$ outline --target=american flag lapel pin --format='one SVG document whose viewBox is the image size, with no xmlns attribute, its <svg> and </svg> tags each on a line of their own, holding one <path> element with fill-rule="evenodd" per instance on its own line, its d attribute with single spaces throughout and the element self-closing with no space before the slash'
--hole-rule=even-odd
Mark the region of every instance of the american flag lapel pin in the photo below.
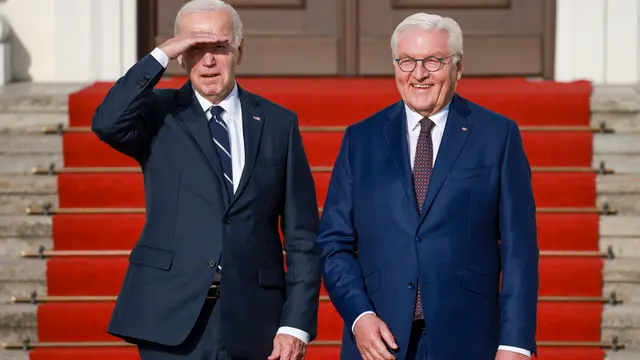
<svg viewBox="0 0 640 360">
<path fill-rule="evenodd" d="M 259 116 L 253 116 L 253 119 L 257 121 L 260 121 L 261 120 Z"/>
</svg>

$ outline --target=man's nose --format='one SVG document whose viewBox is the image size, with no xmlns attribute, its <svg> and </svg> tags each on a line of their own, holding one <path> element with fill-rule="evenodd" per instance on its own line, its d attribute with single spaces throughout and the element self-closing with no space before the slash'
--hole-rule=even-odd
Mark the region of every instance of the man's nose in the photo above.
<svg viewBox="0 0 640 360">
<path fill-rule="evenodd" d="M 430 73 L 425 69 L 422 61 L 418 61 L 414 70 L 412 73 L 413 77 L 418 80 L 424 79 L 429 77 Z"/>
<path fill-rule="evenodd" d="M 216 59 L 214 54 L 209 52 L 206 52 L 202 59 L 202 64 L 206 66 L 215 66 L 216 62 Z"/>
</svg>

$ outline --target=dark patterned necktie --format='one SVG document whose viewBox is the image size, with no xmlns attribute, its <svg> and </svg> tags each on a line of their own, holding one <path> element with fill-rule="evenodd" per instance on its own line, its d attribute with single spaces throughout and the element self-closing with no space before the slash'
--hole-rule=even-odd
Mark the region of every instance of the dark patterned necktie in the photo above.
<svg viewBox="0 0 640 360">
<path fill-rule="evenodd" d="M 431 134 L 432 129 L 436 125 L 433 121 L 427 118 L 423 118 L 420 122 L 421 128 L 416 147 L 413 169 L 413 173 L 414 187 L 419 210 L 421 214 L 433 168 L 433 144 Z M 418 283 L 417 290 L 417 297 L 414 312 L 414 320 L 419 319 L 424 319 L 421 301 L 420 288 Z"/>
<path fill-rule="evenodd" d="M 224 110 L 221 106 L 212 106 L 209 110 L 212 118 L 209 121 L 209 126 L 213 140 L 215 144 L 221 163 L 229 196 L 232 197 L 234 193 L 233 186 L 232 159 L 231 155 L 230 140 L 228 128 L 221 115 Z"/>
</svg>

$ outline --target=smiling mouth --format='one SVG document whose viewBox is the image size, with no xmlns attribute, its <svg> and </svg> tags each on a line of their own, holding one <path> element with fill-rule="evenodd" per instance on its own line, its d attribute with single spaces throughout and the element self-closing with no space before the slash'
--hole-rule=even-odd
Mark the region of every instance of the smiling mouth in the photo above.
<svg viewBox="0 0 640 360">
<path fill-rule="evenodd" d="M 428 89 L 434 86 L 432 85 L 434 84 L 411 84 L 411 86 L 417 89 Z"/>
</svg>

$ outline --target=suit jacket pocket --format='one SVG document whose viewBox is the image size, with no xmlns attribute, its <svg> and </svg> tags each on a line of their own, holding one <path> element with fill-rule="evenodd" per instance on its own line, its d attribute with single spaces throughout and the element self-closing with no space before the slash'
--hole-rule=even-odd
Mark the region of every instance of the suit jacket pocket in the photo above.
<svg viewBox="0 0 640 360">
<path fill-rule="evenodd" d="M 174 253 L 170 251 L 143 245 L 136 245 L 131 252 L 129 258 L 129 262 L 144 266 L 165 270 L 169 270 L 172 264 Z"/>
<path fill-rule="evenodd" d="M 497 299 L 498 295 L 498 284 L 493 281 L 491 277 L 487 275 L 481 274 L 472 270 L 466 269 L 462 271 L 461 278 L 462 285 L 468 290 L 472 292 L 480 295 L 487 298 L 492 299 Z"/>
<path fill-rule="evenodd" d="M 284 289 L 285 287 L 284 270 L 273 267 L 261 266 L 258 270 L 258 277 L 259 285 L 266 288 L 280 288 Z"/>
<path fill-rule="evenodd" d="M 452 172 L 451 177 L 452 180 L 456 180 L 461 179 L 478 177 L 487 176 L 491 173 L 491 166 L 483 166 L 485 167 L 480 167 L 468 168 L 459 170 Z"/>
</svg>

